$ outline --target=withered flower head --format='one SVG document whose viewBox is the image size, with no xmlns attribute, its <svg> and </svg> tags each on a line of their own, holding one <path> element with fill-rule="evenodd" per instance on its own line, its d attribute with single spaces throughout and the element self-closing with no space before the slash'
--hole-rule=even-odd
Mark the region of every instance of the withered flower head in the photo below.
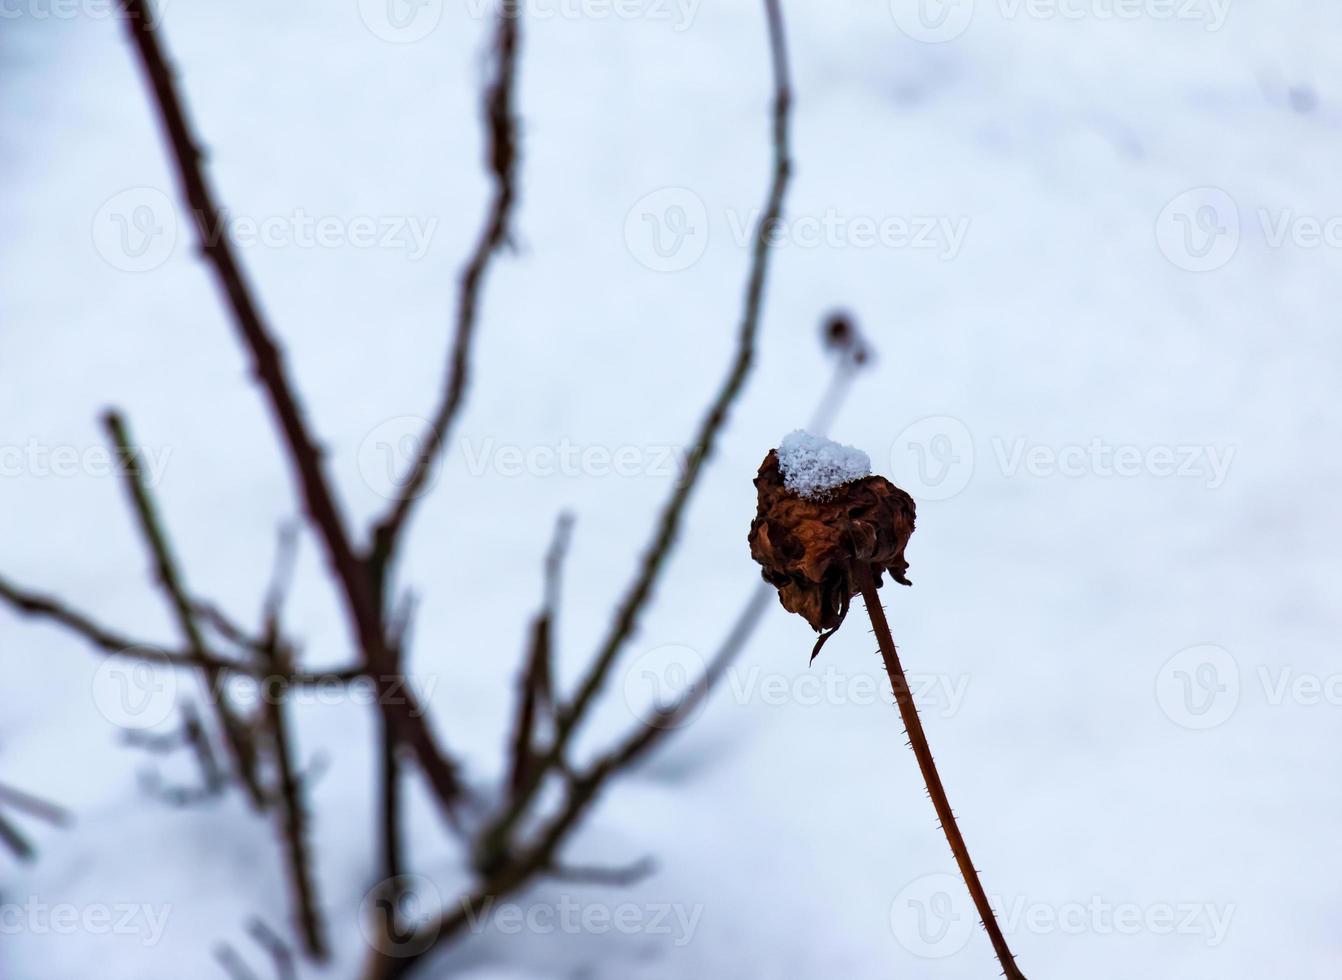
<svg viewBox="0 0 1342 980">
<path fill-rule="evenodd" d="M 763 578 L 778 589 L 781 604 L 789 611 L 802 615 L 820 635 L 811 658 L 844 621 L 852 596 L 859 591 L 852 573 L 857 562 L 867 563 L 879 588 L 882 571 L 888 571 L 896 581 L 909 586 L 905 548 L 915 527 L 915 503 L 908 494 L 880 475 L 845 476 L 865 473 L 869 465 L 864 454 L 797 432 L 778 449 L 768 453 L 754 482 L 758 493 L 757 513 L 748 535 L 752 556 L 762 567 Z M 866 464 L 856 469 L 854 459 Z M 849 453 L 836 460 L 834 453 Z"/>
</svg>

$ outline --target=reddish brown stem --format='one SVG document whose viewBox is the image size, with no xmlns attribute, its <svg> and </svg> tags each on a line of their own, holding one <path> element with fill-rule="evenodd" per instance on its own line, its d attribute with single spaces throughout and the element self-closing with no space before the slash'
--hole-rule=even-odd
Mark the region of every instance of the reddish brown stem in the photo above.
<svg viewBox="0 0 1342 980">
<path fill-rule="evenodd" d="M 988 934 L 1008 980 L 1026 980 L 1015 963 L 969 854 L 941 781 L 889 628 L 870 567 L 866 563 L 858 562 L 855 569 L 855 577 L 867 608 L 902 719 L 929 793 L 962 876 L 969 890 L 982 923 Z"/>
</svg>

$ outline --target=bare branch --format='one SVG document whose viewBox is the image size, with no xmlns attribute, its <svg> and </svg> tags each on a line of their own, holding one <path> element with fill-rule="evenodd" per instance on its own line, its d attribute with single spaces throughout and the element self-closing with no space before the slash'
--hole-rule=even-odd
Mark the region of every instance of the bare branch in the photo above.
<svg viewBox="0 0 1342 980">
<path fill-rule="evenodd" d="M 121 0 L 125 25 L 153 94 L 164 135 L 171 149 L 183 198 L 197 222 L 200 247 L 227 299 L 237 331 L 250 354 L 253 368 L 280 429 L 308 520 L 322 541 L 330 568 L 341 585 L 352 630 L 358 636 L 365 663 L 378 688 L 380 707 L 403 742 L 412 748 L 448 819 L 462 791 L 456 765 L 437 743 L 419 706 L 410 698 L 391 698 L 400 682 L 386 669 L 387 655 L 382 629 L 381 600 L 369 567 L 356 553 L 324 466 L 322 454 L 311 434 L 282 355 L 262 315 L 226 235 L 209 235 L 208 230 L 220 227 L 220 211 L 204 173 L 198 141 L 190 126 L 169 65 L 158 40 L 147 0 Z"/>
<path fill-rule="evenodd" d="M 293 738 L 289 725 L 285 702 L 286 686 L 281 682 L 269 690 L 265 699 L 267 720 L 272 740 L 278 775 L 276 798 L 280 813 L 280 830 L 286 853 L 290 887 L 298 929 L 307 953 L 315 961 L 324 962 L 329 956 L 324 924 L 317 897 L 310 848 L 308 818 L 302 783 L 296 772 Z M 288 655 L 278 636 L 278 624 L 272 619 L 272 645 L 262 653 L 267 665 L 280 677 L 288 670 Z"/>
<path fill-rule="evenodd" d="M 245 275 L 235 257 L 228 236 L 207 234 L 208 229 L 220 227 L 220 211 L 202 167 L 202 153 L 175 86 L 174 74 L 160 46 L 148 0 L 121 0 L 128 35 L 136 48 L 145 77 L 152 89 L 161 125 L 171 149 L 183 198 L 198 225 L 200 248 L 227 299 L 237 329 L 251 355 L 253 369 L 266 394 L 285 443 L 311 521 L 325 545 L 333 570 L 368 623 L 375 622 L 373 597 L 368 594 L 366 576 L 350 542 L 344 522 L 325 473 L 321 453 L 310 433 L 281 354 L 261 313 Z"/>
<path fill-rule="evenodd" d="M 687 470 L 664 508 L 654 538 L 644 555 L 640 569 L 617 611 L 613 626 L 571 704 L 561 713 L 558 743 L 564 744 L 602 686 L 625 642 L 633 634 L 675 543 L 683 515 L 705 463 L 712 454 L 731 407 L 739 395 L 753 363 L 755 339 L 760 318 L 770 250 L 770 236 L 781 215 L 782 203 L 791 168 L 787 145 L 790 93 L 784 33 L 776 0 L 765 0 L 774 81 L 773 138 L 774 151 L 773 174 L 764 211 L 755 228 L 753 254 L 736 352 L 728 374 L 701 423 L 688 458 Z"/>
<path fill-rule="evenodd" d="M 506 848 L 506 841 L 550 769 L 563 757 L 572 736 L 605 682 L 624 645 L 631 636 L 675 545 L 683 516 L 706 460 L 711 456 L 730 409 L 740 393 L 753 362 L 755 339 L 761 314 L 772 230 L 781 216 L 783 200 L 791 170 L 788 142 L 791 96 L 784 29 L 778 0 L 764 0 L 773 78 L 772 134 L 773 152 L 772 174 L 763 213 L 755 226 L 752 255 L 736 349 L 729 371 L 699 426 L 685 472 L 662 511 L 652 540 L 645 553 L 634 579 L 616 611 L 611 629 L 571 702 L 558 712 L 555 737 L 541 765 L 533 766 L 525 786 L 487 832 L 481 853 L 488 854 Z"/>
<path fill-rule="evenodd" d="M 293 954 L 284 940 L 260 918 L 252 918 L 246 929 L 255 942 L 269 954 L 275 966 L 277 980 L 297 980 L 297 968 Z"/>
<path fill-rule="evenodd" d="M 220 943 L 213 950 L 213 956 L 231 980 L 259 980 L 237 952 L 229 945 L 225 943 Z"/>
<path fill-rule="evenodd" d="M 6 805 L 52 825 L 60 827 L 68 826 L 73 819 L 67 810 L 55 804 L 4 784 L 0 784 L 0 804 Z"/>
<path fill-rule="evenodd" d="M 32 861 L 36 856 L 36 851 L 23 835 L 0 813 L 0 843 L 5 844 L 18 859 L 24 861 Z"/>
<path fill-rule="evenodd" d="M 535 734 L 542 712 L 552 709 L 552 649 L 554 622 L 557 614 L 562 563 L 568 547 L 573 521 L 572 514 L 564 513 L 557 520 L 553 538 L 545 563 L 545 584 L 542 608 L 533 621 L 530 648 L 519 682 L 519 698 L 514 729 L 509 787 L 514 796 L 523 791 L 530 768 L 535 762 Z"/>
<path fill-rule="evenodd" d="M 492 200 L 475 247 L 462 272 L 451 355 L 441 401 L 433 415 L 426 437 L 388 513 L 374 525 L 372 536 L 372 564 L 378 569 L 391 563 L 399 537 L 418 498 L 425 494 L 427 481 L 444 446 L 450 429 L 461 409 L 469 382 L 470 356 L 480 296 L 492 256 L 508 243 L 508 227 L 516 196 L 516 174 L 519 157 L 514 99 L 521 13 L 517 0 L 502 0 L 492 50 L 492 74 L 484 92 L 484 111 L 489 134 L 488 163 L 494 186 Z"/>
<path fill-rule="evenodd" d="M 209 660 L 209 654 L 182 576 L 178 568 L 123 418 L 116 411 L 108 411 L 102 419 L 116 455 L 124 463 L 125 483 L 141 532 L 154 563 L 156 578 L 164 593 L 184 641 L 193 657 L 203 662 Z M 256 809 L 264 808 L 264 797 L 257 779 L 255 750 L 245 725 L 234 712 L 223 684 L 224 672 L 211 666 L 202 666 L 202 673 L 238 776 Z"/>
<path fill-rule="evenodd" d="M 225 659 L 210 653 L 199 654 L 185 651 L 166 651 L 149 642 L 133 639 L 102 626 L 85 614 L 75 610 L 53 596 L 29 591 L 0 578 L 0 598 L 22 615 L 50 620 L 70 630 L 104 653 L 115 656 L 182 668 L 207 668 L 243 674 L 255 674 L 253 666 Z M 316 683 L 337 675 L 321 674 L 303 678 L 310 683 Z"/>
<path fill-rule="evenodd" d="M 650 857 L 645 857 L 629 865 L 621 867 L 604 867 L 557 864 L 546 871 L 548 876 L 565 882 L 616 887 L 629 887 L 638 883 L 655 873 L 657 866 L 655 861 Z"/>
<path fill-rule="evenodd" d="M 263 602 L 262 615 L 262 633 L 268 640 L 278 632 L 278 621 L 291 586 L 297 556 L 299 527 L 295 523 L 287 522 L 280 527 L 271 580 Z"/>
</svg>

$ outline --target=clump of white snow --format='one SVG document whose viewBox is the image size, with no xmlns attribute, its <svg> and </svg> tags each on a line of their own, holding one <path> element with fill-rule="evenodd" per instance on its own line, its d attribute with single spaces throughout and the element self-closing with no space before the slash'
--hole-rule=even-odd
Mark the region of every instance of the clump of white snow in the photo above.
<svg viewBox="0 0 1342 980">
<path fill-rule="evenodd" d="M 785 437 L 779 445 L 777 452 L 785 487 L 803 497 L 824 499 L 835 488 L 870 475 L 871 471 L 870 458 L 865 452 L 801 430 L 796 430 Z"/>
</svg>

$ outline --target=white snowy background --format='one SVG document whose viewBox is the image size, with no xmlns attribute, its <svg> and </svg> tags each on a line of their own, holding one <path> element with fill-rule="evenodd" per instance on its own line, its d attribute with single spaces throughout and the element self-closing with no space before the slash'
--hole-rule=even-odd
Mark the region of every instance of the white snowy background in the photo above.
<svg viewBox="0 0 1342 980">
<path fill-rule="evenodd" d="M 919 499 L 910 588 L 885 591 L 907 668 L 925 681 L 924 721 L 969 844 L 1027 976 L 1073 980 L 1335 980 L 1342 975 L 1339 538 L 1342 336 L 1342 7 L 1313 0 L 988 0 L 928 2 L 785 2 L 795 86 L 794 180 L 772 269 L 756 367 L 689 513 L 682 544 L 585 747 L 634 721 L 647 666 L 710 654 L 758 577 L 745 543 L 757 464 L 782 435 L 804 423 L 828 376 L 816 324 L 835 305 L 853 310 L 879 353 L 831 429 Z M 482 786 L 498 774 L 514 678 L 555 514 L 577 514 L 559 630 L 562 677 L 571 683 L 599 640 L 675 477 L 664 450 L 686 444 L 730 357 L 748 259 L 744 236 L 768 180 L 768 61 L 759 2 L 717 0 L 688 5 L 533 0 L 524 29 L 519 99 L 524 128 L 517 252 L 497 260 L 484 299 L 470 399 L 434 494 L 420 511 L 402 576 L 423 598 L 412 663 L 439 730 Z M 0 570 L 28 586 L 56 591 L 128 632 L 166 641 L 173 635 L 117 483 L 96 466 L 102 408 L 122 406 L 140 443 L 167 458 L 157 492 L 193 589 L 251 616 L 293 494 L 276 438 L 182 213 L 141 79 L 121 29 L 96 0 L 18 0 L 0 18 L 0 463 Z M 808 670 L 809 629 L 775 605 L 715 701 L 650 764 L 607 794 L 568 855 L 586 863 L 656 856 L 659 872 L 628 891 L 546 883 L 514 899 L 521 909 L 634 909 L 635 929 L 485 927 L 425 972 L 484 980 L 551 978 L 987 978 L 999 972 L 954 872 L 863 624 L 854 618 Z M 286 347 L 348 512 L 360 524 L 383 503 L 385 450 L 433 405 L 445 354 L 458 267 L 476 235 L 487 191 L 477 106 L 488 6 L 429 0 L 395 28 L 381 3 L 171 0 L 163 25 L 221 197 L 234 214 L 278 229 L 266 244 L 239 235 L 239 252 Z M 182 811 L 148 800 L 136 782 L 147 758 L 120 743 L 99 658 L 68 633 L 0 611 L 0 780 L 61 802 L 78 821 L 63 831 L 23 822 L 41 852 L 31 867 L 0 854 L 0 976 L 22 980 L 222 978 L 211 948 L 228 941 L 265 977 L 265 959 L 244 933 L 251 915 L 284 925 L 289 910 L 275 834 L 235 799 Z M 369 709 L 349 702 L 300 708 L 301 751 L 328 763 L 312 794 L 320 890 L 337 954 L 325 977 L 353 976 L 363 951 L 357 907 L 374 879 Z M 309 540 L 288 615 L 312 665 L 343 663 L 350 646 Z M 447 903 L 467 879 L 461 856 L 416 789 L 412 861 Z M 432 228 L 423 249 L 350 241 L 354 218 Z M 142 257 L 120 250 L 120 219 L 134 236 L 147 213 L 157 231 Z M 336 219 L 326 245 L 300 239 L 301 215 Z M 100 927 L 97 909 L 137 909 L 128 929 Z M 621 476 L 593 448 L 636 461 Z M 73 909 L 75 926 L 52 924 L 51 907 Z"/>
</svg>

